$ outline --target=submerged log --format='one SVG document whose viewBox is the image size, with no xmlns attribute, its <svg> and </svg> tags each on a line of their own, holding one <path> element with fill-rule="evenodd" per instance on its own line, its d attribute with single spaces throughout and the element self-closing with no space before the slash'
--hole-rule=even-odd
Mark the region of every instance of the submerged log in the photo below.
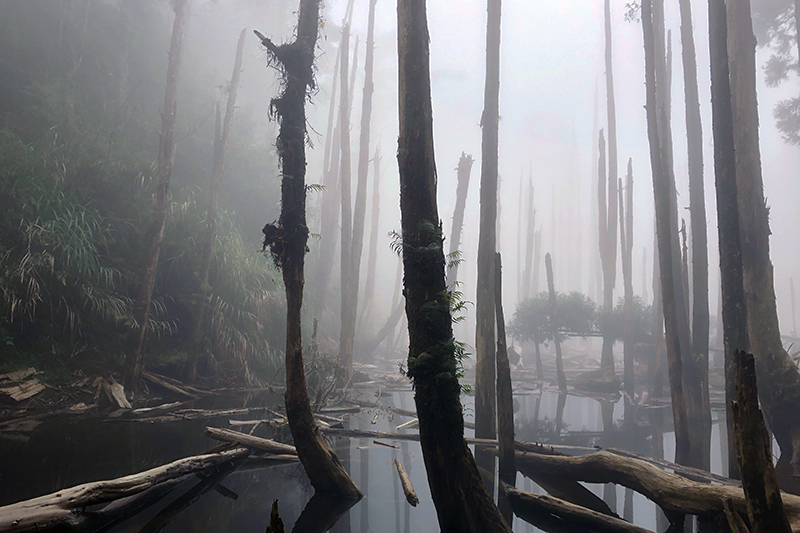
<svg viewBox="0 0 800 533">
<path fill-rule="evenodd" d="M 652 531 L 636 526 L 619 518 L 596 512 L 551 496 L 537 495 L 525 492 L 502 483 L 501 488 L 505 493 L 515 514 L 523 520 L 546 531 L 569 533 L 580 530 L 591 533 L 652 533 Z"/>
<path fill-rule="evenodd" d="M 403 491 L 407 501 L 411 506 L 415 507 L 419 504 L 419 499 L 414 489 L 410 479 L 401 462 L 395 459 L 389 464 L 394 464 L 400 480 Z"/>
</svg>

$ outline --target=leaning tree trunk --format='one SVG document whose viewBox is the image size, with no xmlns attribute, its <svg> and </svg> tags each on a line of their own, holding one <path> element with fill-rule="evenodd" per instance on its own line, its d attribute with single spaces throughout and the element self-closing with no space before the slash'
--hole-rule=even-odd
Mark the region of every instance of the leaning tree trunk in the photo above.
<svg viewBox="0 0 800 533">
<path fill-rule="evenodd" d="M 617 234 L 617 202 L 618 162 L 615 99 L 613 71 L 613 54 L 610 0 L 605 0 L 605 57 L 606 79 L 608 134 L 608 188 L 607 238 L 605 242 L 605 250 L 606 258 L 603 271 L 604 277 L 604 310 L 607 314 L 613 310 L 613 294 L 616 278 Z M 603 338 L 603 345 L 601 359 L 601 366 L 606 369 L 614 370 L 613 346 L 615 340 L 606 334 Z"/>
<path fill-rule="evenodd" d="M 763 187 L 758 130 L 755 47 L 749 0 L 729 0 L 727 4 L 728 46 L 732 102 L 737 194 L 740 236 L 742 251 L 743 283 L 746 304 L 750 349 L 756 358 L 759 381 L 762 385 L 760 397 L 768 422 L 783 453 L 778 465 L 779 470 L 791 463 L 796 475 L 800 469 L 800 419 L 796 416 L 800 409 L 800 374 L 794 362 L 782 345 L 779 329 L 769 242 L 770 231 L 767 207 Z"/>
<path fill-rule="evenodd" d="M 425 0 L 398 0 L 399 120 L 398 160 L 400 177 L 404 279 L 409 339 L 408 375 L 413 379 L 420 430 L 420 440 L 429 484 L 441 531 L 448 533 L 510 531 L 481 480 L 477 467 L 463 437 L 463 413 L 459 398 L 460 388 L 457 376 L 460 365 L 458 350 L 453 337 L 449 298 L 447 294 L 443 241 L 436 200 L 436 171 L 434 157 L 428 31 Z"/>
<path fill-rule="evenodd" d="M 672 227 L 675 223 L 670 206 L 671 185 L 669 172 L 664 161 L 664 151 L 661 145 L 656 97 L 656 52 L 651 0 L 642 0 L 642 22 L 645 47 L 646 99 L 647 123 L 655 202 L 657 243 L 667 344 L 668 366 L 672 396 L 672 406 L 676 437 L 676 463 L 685 464 L 689 462 L 690 442 L 689 427 L 683 388 L 682 369 L 682 344 L 679 339 L 678 304 L 676 300 L 675 279 L 680 274 L 675 267 L 671 234 Z"/>
<path fill-rule="evenodd" d="M 484 108 L 481 120 L 482 134 L 482 151 L 480 197 L 480 222 L 477 271 L 476 324 L 475 436 L 479 438 L 494 439 L 496 435 L 495 379 L 496 375 L 494 301 L 494 256 L 496 252 L 497 216 L 499 113 L 500 36 L 501 24 L 501 0 L 487 0 L 487 13 L 486 77 L 485 84 Z M 477 451 L 477 462 L 488 472 L 494 473 L 494 457 L 487 452 Z"/>
<path fill-rule="evenodd" d="M 735 396 L 734 354 L 741 350 L 749 350 L 746 309 L 743 283 L 742 258 L 739 225 L 732 109 L 727 43 L 727 28 L 725 0 L 709 0 L 709 31 L 715 178 L 721 279 L 723 334 L 728 453 L 729 478 L 739 479 L 739 472 L 733 428 L 733 414 L 731 406 Z"/>
<path fill-rule="evenodd" d="M 201 291 L 201 307 L 194 334 L 194 349 L 190 356 L 188 372 L 188 382 L 193 383 L 196 377 L 197 365 L 203 349 L 201 342 L 202 334 L 205 327 L 205 321 L 209 305 L 209 278 L 211 262 L 216 245 L 218 230 L 218 202 L 219 192 L 224 174 L 224 165 L 238 90 L 243 54 L 243 48 L 246 29 L 242 29 L 238 42 L 233 71 L 230 82 L 225 115 L 221 130 L 219 126 L 219 105 L 216 110 L 217 114 L 214 148 L 214 156 L 207 215 L 206 214 L 207 234 L 202 254 L 199 276 Z"/>
<path fill-rule="evenodd" d="M 699 438 L 702 446 L 704 468 L 710 469 L 711 420 L 708 377 L 709 369 L 709 300 L 707 223 L 704 190 L 703 149 L 702 127 L 698 89 L 696 56 L 690 0 L 680 0 L 682 56 L 684 78 L 685 106 L 687 133 L 691 232 L 692 240 L 692 328 L 692 341 L 691 356 L 687 361 L 685 371 L 699 376 L 702 396 L 702 434 Z"/>
<path fill-rule="evenodd" d="M 462 231 L 472 165 L 474 161 L 471 155 L 462 152 L 457 168 L 457 181 L 456 200 L 451 231 L 450 247 L 448 255 L 452 258 L 460 249 Z M 457 279 L 459 261 L 453 261 L 447 271 L 447 281 L 449 287 L 453 287 Z"/>
<path fill-rule="evenodd" d="M 151 304 L 158 266 L 160 251 L 169 203 L 169 182 L 171 177 L 175 153 L 175 138 L 177 103 L 177 89 L 184 28 L 188 14 L 190 0 L 178 0 L 175 4 L 175 14 L 168 60 L 167 77 L 164 105 L 161 117 L 161 128 L 157 166 L 155 200 L 148 230 L 149 242 L 144 264 L 144 271 L 133 311 L 134 325 L 131 351 L 127 354 L 126 367 L 126 385 L 131 392 L 138 390 L 144 368 L 143 345 L 149 320 Z"/>
<path fill-rule="evenodd" d="M 281 214 L 278 222 L 264 226 L 264 247 L 269 248 L 278 266 L 282 269 L 287 301 L 287 320 L 285 362 L 286 368 L 286 389 L 285 398 L 287 417 L 298 456 L 316 492 L 341 497 L 358 498 L 363 495 L 351 479 L 320 432 L 314 419 L 308 395 L 303 365 L 301 317 L 304 285 L 304 264 L 309 231 L 306 222 L 306 160 L 305 147 L 306 125 L 305 102 L 314 85 L 314 55 L 319 25 L 319 0 L 300 0 L 296 38 L 293 42 L 278 46 L 264 36 L 256 32 L 269 53 L 271 62 L 282 68 L 284 83 L 284 92 L 272 100 L 271 105 L 280 123 L 277 145 L 282 168 L 281 201 Z"/>
</svg>

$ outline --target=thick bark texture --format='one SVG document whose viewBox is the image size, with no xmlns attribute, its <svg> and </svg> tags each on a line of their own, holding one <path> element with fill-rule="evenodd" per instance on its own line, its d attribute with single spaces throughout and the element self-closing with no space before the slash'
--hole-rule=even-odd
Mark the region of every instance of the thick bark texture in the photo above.
<svg viewBox="0 0 800 533">
<path fill-rule="evenodd" d="M 739 479 L 739 471 L 733 429 L 733 414 L 731 406 L 735 397 L 734 354 L 741 350 L 748 350 L 747 314 L 744 294 L 742 264 L 742 254 L 739 225 L 732 109 L 727 43 L 727 25 L 725 0 L 709 0 L 709 32 L 715 178 L 721 281 L 723 331 L 725 369 L 728 458 L 728 473 L 731 478 Z"/>
<path fill-rule="evenodd" d="M 487 0 L 487 33 L 484 108 L 481 119 L 482 135 L 482 149 L 480 199 L 480 222 L 478 252 L 476 309 L 476 340 L 475 344 L 476 360 L 475 409 L 476 437 L 493 439 L 496 435 L 495 349 L 494 288 L 494 255 L 496 251 L 498 191 L 499 94 L 501 9 L 501 0 Z M 479 465 L 489 472 L 494 472 L 494 457 L 478 450 L 477 457 Z"/>
<path fill-rule="evenodd" d="M 791 463 L 796 473 L 800 464 L 800 419 L 796 416 L 800 409 L 800 372 L 781 343 L 774 287 L 773 269 L 770 259 L 768 210 L 764 193 L 758 132 L 758 116 L 756 90 L 755 39 L 753 35 L 750 0 L 731 0 L 727 3 L 728 45 L 732 102 L 737 194 L 743 274 L 743 284 L 746 304 L 750 350 L 756 358 L 759 381 L 762 385 L 760 398 L 768 421 L 782 452 L 781 464 Z"/>
<path fill-rule="evenodd" d="M 679 337 L 679 324 L 678 315 L 680 311 L 676 296 L 677 291 L 673 290 L 680 272 L 675 266 L 674 250 L 671 236 L 672 228 L 675 223 L 670 201 L 671 191 L 670 174 L 664 160 L 664 151 L 661 144 L 656 99 L 656 60 L 652 4 L 650 0 L 642 0 L 642 19 L 645 48 L 646 98 L 647 123 L 656 213 L 656 227 L 661 285 L 662 291 L 662 301 L 666 333 L 668 365 L 672 397 L 672 405 L 676 436 L 676 462 L 689 465 L 690 439 L 682 375 L 682 355 L 685 351 Z"/>
<path fill-rule="evenodd" d="M 202 294 L 200 312 L 194 336 L 195 347 L 190 357 L 190 362 L 188 370 L 188 382 L 193 383 L 196 376 L 198 361 L 203 349 L 200 341 L 205 323 L 205 319 L 209 304 L 209 278 L 211 262 L 216 245 L 218 230 L 218 204 L 219 192 L 224 175 L 224 166 L 238 91 L 246 29 L 242 29 L 238 42 L 233 71 L 230 83 L 224 121 L 220 130 L 219 106 L 216 107 L 217 119 L 214 146 L 213 170 L 211 179 L 206 218 L 207 230 L 206 240 L 202 253 L 199 277 Z"/>
<path fill-rule="evenodd" d="M 281 199 L 281 214 L 277 223 L 266 225 L 264 229 L 264 247 L 269 249 L 282 270 L 287 302 L 287 322 L 285 360 L 286 370 L 286 387 L 285 398 L 287 417 L 297 453 L 312 484 L 319 493 L 348 498 L 359 498 L 364 495 L 353 482 L 320 432 L 312 413 L 303 368 L 301 316 L 304 285 L 304 265 L 309 231 L 306 222 L 306 160 L 305 147 L 306 125 L 305 102 L 310 90 L 314 88 L 313 65 L 319 25 L 319 0 L 301 0 L 298 15 L 297 37 L 293 42 L 277 46 L 261 34 L 257 34 L 269 52 L 271 60 L 282 69 L 285 84 L 283 93 L 272 100 L 272 108 L 281 123 L 277 143 L 282 168 Z"/>
<path fill-rule="evenodd" d="M 398 164 L 400 176 L 404 280 L 409 339 L 408 374 L 414 380 L 416 406 L 420 425 L 420 440 L 432 498 L 436 508 L 440 529 L 446 533 L 510 531 L 481 480 L 476 464 L 464 440 L 462 407 L 459 399 L 460 387 L 457 376 L 459 365 L 454 342 L 445 275 L 445 260 L 436 197 L 436 172 L 434 156 L 428 32 L 425 0 L 398 0 L 399 110 Z"/>
<path fill-rule="evenodd" d="M 474 162 L 472 156 L 462 152 L 457 168 L 457 180 L 456 201 L 453 218 L 450 241 L 449 256 L 453 257 L 455 253 L 459 251 L 461 240 L 466 204 L 467 199 L 472 166 Z M 447 280 L 448 286 L 452 288 L 457 281 L 459 262 L 454 260 L 447 272 Z"/>
<path fill-rule="evenodd" d="M 745 352 L 739 352 L 736 359 L 736 399 L 733 404 L 735 436 L 743 488 L 747 501 L 748 515 L 753 533 L 790 533 L 791 531 L 784 509 L 772 460 L 771 440 L 758 405 L 758 392 L 754 356 Z"/>
<path fill-rule="evenodd" d="M 549 298 L 549 314 L 551 329 L 551 333 L 555 347 L 556 353 L 556 366 L 558 385 L 561 391 L 568 389 L 564 372 L 559 330 L 557 326 L 557 316 L 556 293 L 554 287 L 554 279 L 551 255 L 548 252 L 545 257 L 546 270 Z"/>
<path fill-rule="evenodd" d="M 164 105 L 162 112 L 154 205 L 148 229 L 149 242 L 144 263 L 143 275 L 133 310 L 134 325 L 132 335 L 132 345 L 126 361 L 126 386 L 130 392 L 138 390 L 144 368 L 143 346 L 149 320 L 151 304 L 158 266 L 160 251 L 169 203 L 169 182 L 171 177 L 175 154 L 175 137 L 177 106 L 177 90 L 184 28 L 188 14 L 190 0 L 177 0 L 169 54 Z"/>
</svg>

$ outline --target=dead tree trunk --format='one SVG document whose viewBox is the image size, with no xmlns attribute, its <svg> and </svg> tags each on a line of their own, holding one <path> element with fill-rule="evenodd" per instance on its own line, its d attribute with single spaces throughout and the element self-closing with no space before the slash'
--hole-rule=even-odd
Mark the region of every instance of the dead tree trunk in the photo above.
<svg viewBox="0 0 800 533">
<path fill-rule="evenodd" d="M 269 248 L 277 264 L 282 270 L 287 302 L 287 322 L 285 359 L 286 371 L 286 389 L 285 398 L 287 417 L 298 455 L 312 484 L 319 493 L 350 498 L 359 498 L 363 495 L 350 478 L 320 432 L 313 416 L 307 390 L 303 365 L 301 317 L 304 283 L 304 264 L 309 230 L 306 223 L 305 143 L 306 129 L 305 101 L 314 85 L 313 67 L 319 24 L 319 0 L 300 0 L 296 38 L 293 42 L 278 46 L 261 34 L 257 34 L 268 51 L 272 62 L 281 68 L 285 85 L 283 93 L 272 100 L 271 107 L 281 124 L 277 144 L 282 170 L 282 183 L 281 214 L 278 222 L 266 225 L 264 229 L 264 248 Z"/>
<path fill-rule="evenodd" d="M 506 341 L 505 323 L 502 302 L 502 263 L 501 254 L 497 253 L 495 259 L 495 305 L 497 325 L 497 410 L 499 453 L 499 477 L 502 482 L 514 486 L 516 478 L 514 431 L 514 418 L 512 384 Z M 499 501 L 499 508 L 507 523 L 512 523 L 513 513 L 506 499 L 501 497 Z"/>
<path fill-rule="evenodd" d="M 792 533 L 785 513 L 772 460 L 771 440 L 758 405 L 758 392 L 754 356 L 743 351 L 736 357 L 736 400 L 732 403 L 738 461 L 742 478 L 742 487 L 746 497 L 748 514 L 752 533 Z"/>
<path fill-rule="evenodd" d="M 230 83 L 224 121 L 220 132 L 219 121 L 219 105 L 216 110 L 217 118 L 214 146 L 214 158 L 206 218 L 207 230 L 206 240 L 202 254 L 199 276 L 201 291 L 201 307 L 194 334 L 194 349 L 190 356 L 188 372 L 188 383 L 194 383 L 196 375 L 198 361 L 203 349 L 201 342 L 202 333 L 205 327 L 205 320 L 209 304 L 209 278 L 211 262 L 215 249 L 218 231 L 218 203 L 219 191 L 224 175 L 224 166 L 237 96 L 242 63 L 244 39 L 246 34 L 246 29 L 242 29 L 238 42 L 233 71 Z"/>
<path fill-rule="evenodd" d="M 558 385 L 560 390 L 564 391 L 568 388 L 564 372 L 557 315 L 556 293 L 554 287 L 553 270 L 551 256 L 547 252 L 545 259 L 549 297 L 549 310 L 551 331 L 556 351 L 556 364 Z"/>
<path fill-rule="evenodd" d="M 672 396 L 672 405 L 676 436 L 676 463 L 688 465 L 690 448 L 689 427 L 683 388 L 682 369 L 682 344 L 679 339 L 678 304 L 676 300 L 675 277 L 679 275 L 675 268 L 671 230 L 675 222 L 670 207 L 671 186 L 669 173 L 664 160 L 664 151 L 661 145 L 656 97 L 656 51 L 654 33 L 654 23 L 651 0 L 642 0 L 642 22 L 645 47 L 646 101 L 647 122 L 656 212 L 657 239 L 663 308 L 666 330 L 668 365 Z"/>
<path fill-rule="evenodd" d="M 368 257 L 367 275 L 365 283 L 364 302 L 359 323 L 363 324 L 365 320 L 369 320 L 374 295 L 376 274 L 378 234 L 380 219 L 380 171 L 381 157 L 379 148 L 376 148 L 375 154 L 373 160 L 373 191 L 371 211 L 371 227 Z"/>
<path fill-rule="evenodd" d="M 353 215 L 353 223 L 350 256 L 351 256 L 350 295 L 351 312 L 346 333 L 347 337 L 347 344 L 350 348 L 349 356 L 352 364 L 353 348 L 355 344 L 356 322 L 358 307 L 358 296 L 360 284 L 360 272 L 365 228 L 366 214 L 367 180 L 368 176 L 370 144 L 370 131 L 374 88 L 373 79 L 374 51 L 374 34 L 375 6 L 378 0 L 370 0 L 365 65 L 365 78 L 362 101 L 356 193 Z"/>
<path fill-rule="evenodd" d="M 791 302 L 792 324 L 792 336 L 797 336 L 796 321 L 796 313 L 795 290 L 793 280 L 793 278 L 790 278 L 790 290 Z"/>
<path fill-rule="evenodd" d="M 540 272 L 541 268 L 541 254 L 542 228 L 535 232 L 534 245 L 533 275 L 533 279 L 531 285 L 532 287 L 530 295 L 533 296 L 539 293 L 539 281 L 541 276 Z M 535 217 L 533 221 L 535 224 Z"/>
<path fill-rule="evenodd" d="M 696 56 L 690 0 L 680 0 L 682 59 L 684 79 L 685 109 L 687 132 L 691 235 L 692 239 L 692 326 L 691 357 L 685 371 L 699 376 L 702 401 L 702 433 L 699 437 L 702 448 L 704 468 L 710 469 L 711 420 L 708 377 L 709 369 L 709 299 L 707 227 L 704 184 L 702 125 L 698 89 Z"/>
<path fill-rule="evenodd" d="M 449 256 L 454 258 L 454 254 L 459 251 L 461 240 L 466 203 L 472 166 L 474 162 L 472 156 L 462 152 L 457 168 L 457 182 L 456 201 L 452 223 Z M 457 280 L 459 261 L 454 261 L 448 269 L 447 274 L 447 280 L 448 286 L 452 288 Z"/>
<path fill-rule="evenodd" d="M 598 192 L 598 217 L 600 256 L 603 273 L 603 313 L 607 315 L 613 311 L 613 292 L 616 267 L 616 246 L 614 245 L 614 257 L 611 256 L 611 241 L 610 227 L 616 227 L 616 210 L 612 211 L 609 199 L 611 192 L 610 179 L 607 175 L 606 143 L 603 129 L 599 131 Z M 614 372 L 613 344 L 615 340 L 608 334 L 604 334 L 601 356 L 601 368 L 607 371 Z M 617 195 L 616 179 L 613 194 Z M 616 239 L 616 230 L 613 238 Z M 617 204 L 616 198 L 613 204 Z"/>
<path fill-rule="evenodd" d="M 800 374 L 792 359 L 783 347 L 780 337 L 774 286 L 773 268 L 770 260 L 768 207 L 764 196 L 758 130 L 755 49 L 749 0 L 736 0 L 727 2 L 728 45 L 732 101 L 738 211 L 743 273 L 743 284 L 746 304 L 750 350 L 756 356 L 759 380 L 762 385 L 760 398 L 768 421 L 783 454 L 777 468 L 792 466 L 796 475 L 800 469 L 800 421 L 796 415 L 800 408 Z"/>
<path fill-rule="evenodd" d="M 747 314 L 743 283 L 742 258 L 739 224 L 732 107 L 727 42 L 727 28 L 725 0 L 709 0 L 709 33 L 711 74 L 715 180 L 720 256 L 721 285 L 726 394 L 726 405 L 729 478 L 739 479 L 739 473 L 733 429 L 733 414 L 731 406 L 735 396 L 734 356 L 739 350 L 749 350 L 747 323 Z"/>
<path fill-rule="evenodd" d="M 608 178 L 609 188 L 608 192 L 607 237 L 605 244 L 606 263 L 604 267 L 604 310 L 609 313 L 613 308 L 613 294 L 616 278 L 617 236 L 617 204 L 618 160 L 615 100 L 613 70 L 612 36 L 610 0 L 605 0 L 605 56 L 608 134 Z M 606 335 L 603 339 L 603 345 L 601 359 L 601 366 L 605 369 L 614 370 L 613 348 L 614 340 Z"/>
<path fill-rule="evenodd" d="M 144 368 L 143 346 L 149 320 L 151 304 L 158 266 L 160 251 L 169 203 L 169 186 L 175 154 L 175 138 L 177 103 L 177 90 L 184 28 L 188 14 L 190 0 L 177 0 L 168 61 L 165 97 L 161 118 L 161 128 L 154 203 L 148 230 L 149 242 L 144 262 L 143 276 L 135 303 L 133 315 L 134 321 L 131 349 L 128 353 L 126 363 L 126 386 L 130 392 L 138 390 Z"/>
<path fill-rule="evenodd" d="M 459 398 L 460 388 L 457 376 L 459 365 L 453 334 L 447 291 L 441 226 L 436 201 L 436 173 L 434 157 L 428 31 L 425 0 L 398 0 L 399 114 L 398 160 L 400 177 L 404 279 L 409 338 L 408 374 L 414 381 L 416 406 L 420 425 L 420 440 L 432 498 L 436 508 L 440 529 L 444 532 L 511 532 L 481 480 L 476 464 L 463 438 L 463 413 Z"/>
<path fill-rule="evenodd" d="M 624 363 L 624 389 L 628 397 L 625 404 L 625 421 L 629 424 L 633 422 L 635 389 L 634 374 L 634 362 L 633 315 L 632 247 L 633 235 L 633 218 L 632 211 L 633 199 L 632 195 L 633 181 L 633 171 L 632 162 L 630 158 L 628 162 L 627 183 L 625 189 L 625 201 L 623 201 L 623 191 L 622 180 L 619 181 L 620 229 L 620 237 L 622 266 L 624 290 L 624 313 L 625 317 L 623 357 Z"/>
<path fill-rule="evenodd" d="M 535 231 L 536 215 L 536 210 L 534 204 L 534 186 L 533 188 L 532 177 L 529 182 L 527 209 L 526 230 L 525 263 L 523 282 L 522 299 L 526 300 L 534 296 L 536 288 L 533 283 L 532 278 L 534 275 L 534 254 L 536 230 Z M 536 275 L 539 275 L 537 270 Z"/>
<path fill-rule="evenodd" d="M 494 280 L 494 256 L 496 252 L 498 171 L 499 113 L 501 0 L 487 0 L 487 13 L 486 75 L 483 113 L 481 118 L 482 136 L 482 151 L 480 197 L 480 223 L 478 253 L 476 310 L 476 328 L 475 437 L 493 439 L 496 435 L 495 373 L 496 365 L 495 359 Z M 490 472 L 494 472 L 494 456 L 477 450 L 478 464 Z"/>
</svg>

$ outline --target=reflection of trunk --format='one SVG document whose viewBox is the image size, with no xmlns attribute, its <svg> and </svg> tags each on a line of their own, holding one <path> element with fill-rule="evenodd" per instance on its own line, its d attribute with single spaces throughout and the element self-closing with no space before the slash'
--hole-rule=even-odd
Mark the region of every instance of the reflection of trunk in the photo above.
<svg viewBox="0 0 800 533">
<path fill-rule="evenodd" d="M 558 385 L 560 390 L 565 391 L 567 388 L 566 380 L 563 367 L 563 363 L 557 315 L 556 293 L 554 287 L 553 270 L 551 256 L 547 252 L 545 259 L 549 298 L 549 314 L 551 330 L 556 353 L 556 365 Z"/>
<path fill-rule="evenodd" d="M 264 247 L 269 248 L 282 270 L 287 302 L 286 359 L 286 388 L 285 399 L 288 421 L 298 455 L 312 484 L 318 493 L 354 498 L 363 496 L 336 457 L 317 427 L 310 405 L 303 366 L 301 317 L 304 283 L 304 262 L 308 237 L 305 213 L 306 193 L 305 175 L 306 167 L 305 144 L 306 126 L 305 103 L 309 89 L 313 84 L 313 64 L 319 24 L 319 0 L 301 0 L 295 42 L 277 47 L 267 38 L 259 34 L 263 44 L 283 70 L 285 89 L 276 100 L 280 130 L 277 143 L 282 169 L 281 215 L 278 222 L 264 226 Z"/>
<path fill-rule="evenodd" d="M 475 408 L 475 437 L 491 439 L 496 437 L 495 371 L 496 367 L 495 357 L 494 282 L 494 255 L 496 251 L 498 190 L 499 85 L 500 57 L 501 0 L 487 0 L 486 76 L 483 113 L 481 118 L 482 136 L 482 149 L 480 199 L 480 223 L 477 268 L 476 329 L 475 351 L 476 355 Z M 493 473 L 495 469 L 493 455 L 476 450 L 479 466 Z"/>
<path fill-rule="evenodd" d="M 194 335 L 195 346 L 190 356 L 190 362 L 188 380 L 191 384 L 195 380 L 198 360 L 202 350 L 201 341 L 206 315 L 208 309 L 209 277 L 211 261 L 215 248 L 218 230 L 218 221 L 217 216 L 219 191 L 224 174 L 224 165 L 229 139 L 241 71 L 244 41 L 246 30 L 242 30 L 239 37 L 232 76 L 231 78 L 225 116 L 221 132 L 219 125 L 220 121 L 218 104 L 216 109 L 217 115 L 216 130 L 214 146 L 214 156 L 206 224 L 207 228 L 206 240 L 201 258 L 201 264 L 199 276 L 201 291 L 201 307 Z"/>
<path fill-rule="evenodd" d="M 362 439 L 359 452 L 360 456 L 360 484 L 364 487 L 369 487 L 369 453 L 370 441 Z M 366 499 L 360 503 L 360 527 L 361 533 L 369 533 L 369 503 L 368 499 Z M 363 426 L 365 420 L 360 420 L 361 429 L 365 429 Z"/>
<path fill-rule="evenodd" d="M 682 291 L 674 248 L 673 231 L 675 214 L 671 207 L 672 188 L 666 153 L 661 139 L 662 133 L 660 126 L 666 119 L 666 114 L 657 105 L 657 92 L 656 67 L 658 60 L 654 32 L 654 19 L 650 0 L 642 0 L 642 21 L 646 55 L 647 119 L 656 213 L 657 236 L 663 310 L 665 319 L 669 376 L 672 396 L 672 404 L 676 435 L 676 462 L 690 465 L 690 438 L 683 384 L 682 355 L 686 353 L 686 343 L 681 341 L 679 314 L 686 312 L 682 302 L 678 300 L 678 293 Z M 661 120 L 657 117 L 660 110 L 662 114 Z"/>
<path fill-rule="evenodd" d="M 514 457 L 514 418 L 511 376 L 506 343 L 505 324 L 502 303 L 502 271 L 501 254 L 497 253 L 495 257 L 495 305 L 497 325 L 497 414 L 499 449 L 499 476 L 501 481 L 514 487 L 516 478 L 516 469 Z M 498 505 L 507 523 L 512 523 L 513 513 L 505 498 L 500 497 Z"/>
<path fill-rule="evenodd" d="M 380 219 L 380 166 L 381 158 L 379 148 L 376 149 L 373 161 L 374 165 L 373 196 L 371 210 L 371 231 L 370 236 L 367 275 L 365 283 L 364 301 L 359 322 L 359 330 L 362 331 L 365 325 L 364 321 L 369 319 L 372 306 L 375 284 L 377 257 L 378 231 Z"/>
<path fill-rule="evenodd" d="M 463 436 L 463 413 L 459 398 L 460 386 L 456 376 L 459 365 L 454 342 L 445 275 L 445 261 L 436 200 L 436 173 L 434 160 L 428 26 L 425 0 L 398 0 L 399 120 L 398 162 L 400 175 L 402 240 L 406 305 L 409 339 L 408 375 L 414 380 L 415 398 L 420 428 L 420 441 L 432 498 L 436 508 L 440 529 L 444 532 L 511 532 L 484 486 Z"/>
<path fill-rule="evenodd" d="M 462 152 L 457 168 L 457 181 L 456 202 L 454 211 L 450 243 L 449 256 L 452 260 L 456 252 L 460 251 L 461 238 L 471 170 L 474 161 L 472 157 Z M 457 280 L 457 274 L 460 263 L 456 260 L 448 270 L 447 275 L 447 280 L 448 286 L 452 288 Z"/>
<path fill-rule="evenodd" d="M 374 38 L 375 5 L 378 0 L 370 0 L 369 13 L 368 33 L 366 45 L 365 76 L 362 103 L 356 193 L 353 215 L 352 237 L 350 254 L 351 270 L 349 285 L 351 310 L 348 316 L 347 330 L 345 334 L 347 338 L 346 344 L 349 348 L 349 356 L 352 361 L 356 330 L 356 320 L 358 305 L 358 295 L 360 283 L 360 271 L 364 237 L 366 214 L 367 183 L 369 164 L 369 157 L 370 129 L 372 110 L 372 100 L 374 91 L 373 78 Z"/>
<path fill-rule="evenodd" d="M 345 382 L 352 373 L 354 335 L 349 334 L 355 329 L 355 301 L 353 287 L 353 275 L 352 238 L 351 169 L 350 130 L 350 89 L 348 85 L 349 49 L 350 28 L 348 23 L 344 25 L 342 40 L 342 54 L 340 75 L 341 89 L 340 101 L 341 149 L 340 174 L 341 214 L 340 257 L 340 316 L 339 359 L 345 370 Z"/>
<path fill-rule="evenodd" d="M 151 304 L 169 202 L 169 186 L 175 154 L 175 138 L 177 98 L 177 89 L 184 27 L 189 9 L 189 0 L 178 0 L 175 5 L 175 16 L 168 60 L 167 77 L 164 106 L 162 112 L 156 182 L 155 199 L 148 230 L 149 242 L 144 264 L 143 276 L 135 303 L 133 314 L 133 323 L 132 346 L 126 361 L 126 385 L 129 391 L 138 390 L 144 368 L 143 353 L 143 345 L 149 320 Z"/>
<path fill-rule="evenodd" d="M 709 19 L 714 155 L 720 260 L 724 349 L 726 396 L 726 417 L 729 477 L 739 479 L 739 472 L 733 430 L 733 416 L 731 404 L 735 396 L 734 353 L 749 348 L 742 268 L 742 252 L 740 240 L 734 149 L 732 103 L 728 61 L 726 9 L 725 0 L 709 0 Z"/>
<path fill-rule="evenodd" d="M 701 400 L 701 425 L 702 433 L 699 437 L 702 448 L 704 468 L 710 469 L 711 420 L 708 377 L 709 367 L 709 300 L 707 222 L 704 192 L 703 149 L 702 127 L 698 92 L 697 69 L 690 0 L 680 0 L 682 57 L 684 80 L 687 135 L 690 206 L 690 216 L 692 243 L 692 327 L 691 356 L 684 371 L 699 377 Z"/>
<path fill-rule="evenodd" d="M 323 533 L 329 531 L 348 510 L 356 503 L 351 499 L 334 498 L 320 493 L 315 493 L 298 518 L 293 528 L 293 533 Z"/>
<path fill-rule="evenodd" d="M 758 404 L 755 364 L 754 357 L 746 352 L 739 352 L 736 357 L 736 400 L 733 404 L 735 435 L 743 488 L 747 501 L 748 513 L 753 531 L 761 533 L 790 533 L 791 529 L 785 513 L 772 460 L 771 441 Z"/>
<path fill-rule="evenodd" d="M 783 347 L 780 336 L 774 287 L 773 267 L 770 261 L 768 209 L 764 195 L 758 134 L 758 117 L 756 87 L 756 64 L 750 5 L 748 0 L 727 3 L 728 43 L 733 116 L 737 195 L 744 286 L 750 347 L 757 359 L 761 393 L 760 397 L 767 419 L 782 452 L 778 466 L 779 470 L 791 463 L 796 475 L 800 469 L 800 419 L 796 416 L 800 408 L 800 374 L 794 362 Z"/>
</svg>

